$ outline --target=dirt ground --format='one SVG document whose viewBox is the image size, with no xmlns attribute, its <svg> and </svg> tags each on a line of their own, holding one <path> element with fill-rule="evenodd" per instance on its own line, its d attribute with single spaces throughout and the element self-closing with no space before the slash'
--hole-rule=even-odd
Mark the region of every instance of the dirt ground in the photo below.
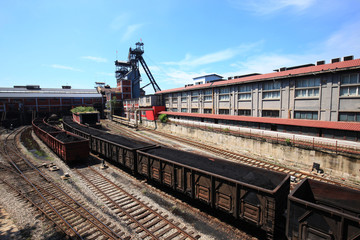
<svg viewBox="0 0 360 240">
<path fill-rule="evenodd" d="M 9 215 L 0 204 L 0 240 L 7 240 L 14 239 L 18 239 L 18 236 L 19 230 L 12 220 Z"/>
</svg>

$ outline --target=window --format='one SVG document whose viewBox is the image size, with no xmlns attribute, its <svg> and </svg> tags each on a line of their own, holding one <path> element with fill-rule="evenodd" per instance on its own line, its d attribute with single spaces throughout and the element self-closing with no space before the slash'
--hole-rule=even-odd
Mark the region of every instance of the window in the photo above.
<svg viewBox="0 0 360 240">
<path fill-rule="evenodd" d="M 199 95 L 199 91 L 192 91 L 191 94 L 191 96 L 198 96 Z"/>
<path fill-rule="evenodd" d="M 169 104 L 169 95 L 166 95 L 165 98 L 165 104 Z"/>
<path fill-rule="evenodd" d="M 212 101 L 212 96 L 204 96 L 204 101 Z"/>
<path fill-rule="evenodd" d="M 176 108 L 172 108 L 172 110 L 171 108 L 172 112 L 178 112 L 178 109 Z"/>
<path fill-rule="evenodd" d="M 187 108 L 181 108 L 181 112 L 187 112 Z"/>
<path fill-rule="evenodd" d="M 352 74 L 346 74 L 341 76 L 341 85 L 342 85 L 340 89 L 340 96 L 360 96 L 360 84 L 359 75 L 358 73 L 354 73 Z"/>
<path fill-rule="evenodd" d="M 311 79 L 306 79 L 296 80 L 295 85 L 296 85 L 295 96 L 296 97 L 303 98 L 314 97 L 318 97 L 319 95 L 320 78 L 315 78 Z"/>
<path fill-rule="evenodd" d="M 204 101 L 207 102 L 212 101 L 212 89 L 208 89 L 204 91 Z"/>
<path fill-rule="evenodd" d="M 360 112 L 340 112 L 339 115 L 339 121 L 345 121 L 356 122 L 360 122 Z"/>
<path fill-rule="evenodd" d="M 230 97 L 230 88 L 226 87 L 227 88 L 220 88 L 219 91 L 219 100 L 222 101 L 229 101 Z"/>
<path fill-rule="evenodd" d="M 212 109 L 204 109 L 204 114 L 212 114 Z"/>
<path fill-rule="evenodd" d="M 278 91 L 274 91 L 270 92 L 264 92 L 263 95 L 263 99 L 279 99 L 280 97 L 280 92 Z"/>
<path fill-rule="evenodd" d="M 225 88 L 220 88 L 219 93 L 222 94 L 229 94 L 230 93 L 230 89 L 227 87 Z"/>
<path fill-rule="evenodd" d="M 229 99 L 229 95 L 228 94 L 226 95 L 219 95 L 219 100 L 222 101 L 228 101 Z"/>
<path fill-rule="evenodd" d="M 358 73 L 354 73 L 352 74 L 346 74 L 341 76 L 341 83 L 342 85 L 349 84 L 358 84 L 360 83 L 359 79 L 359 75 Z"/>
<path fill-rule="evenodd" d="M 238 100 L 247 100 L 251 99 L 251 93 L 242 93 L 238 95 Z"/>
<path fill-rule="evenodd" d="M 308 89 L 300 89 L 295 91 L 295 97 L 318 97 L 319 95 L 319 89 L 317 88 L 312 88 Z"/>
<path fill-rule="evenodd" d="M 319 87 L 320 85 L 320 78 L 316 78 L 312 79 L 306 79 L 296 80 L 296 88 L 314 87 Z"/>
<path fill-rule="evenodd" d="M 280 89 L 281 85 L 280 82 L 276 81 L 277 82 L 271 81 L 269 82 L 267 82 L 263 83 L 263 90 L 275 90 Z"/>
<path fill-rule="evenodd" d="M 279 111 L 277 110 L 263 110 L 262 113 L 262 117 L 279 117 Z"/>
<path fill-rule="evenodd" d="M 198 101 L 199 91 L 192 91 L 191 94 L 191 101 L 193 102 L 197 102 Z"/>
<path fill-rule="evenodd" d="M 229 109 L 219 109 L 219 114 L 228 115 L 229 115 Z"/>
<path fill-rule="evenodd" d="M 197 96 L 195 97 L 191 97 L 191 101 L 193 102 L 197 102 L 198 101 L 198 97 Z"/>
<path fill-rule="evenodd" d="M 204 95 L 212 95 L 212 89 L 206 89 L 208 90 L 204 90 Z"/>
<path fill-rule="evenodd" d="M 187 93 L 186 92 L 182 92 L 181 95 L 181 101 L 182 103 L 186 103 L 187 101 Z"/>
<path fill-rule="evenodd" d="M 198 108 L 192 108 L 191 111 L 191 113 L 198 113 Z"/>
<path fill-rule="evenodd" d="M 239 90 L 237 91 L 242 92 L 251 92 L 252 88 L 251 89 L 251 85 L 241 85 L 243 86 L 239 86 Z"/>
<path fill-rule="evenodd" d="M 178 94 L 176 93 L 174 95 L 173 93 L 172 99 L 173 104 L 174 103 L 178 103 Z"/>
<path fill-rule="evenodd" d="M 340 96 L 360 96 L 360 92 L 359 90 L 360 86 L 354 86 L 350 87 L 351 86 L 347 87 L 341 87 L 340 92 Z"/>
<path fill-rule="evenodd" d="M 262 97 L 263 95 L 263 99 L 279 99 L 280 97 L 280 91 L 273 91 L 281 88 L 281 83 L 276 81 L 277 82 L 271 81 L 269 82 L 267 82 L 263 83 L 263 89 L 264 91 Z"/>
<path fill-rule="evenodd" d="M 318 120 L 318 112 L 316 111 L 295 111 L 294 116 L 295 119 L 305 119 Z"/>
<path fill-rule="evenodd" d="M 244 109 L 238 109 L 238 115 L 241 116 L 251 116 L 251 110 L 247 109 L 246 110 Z"/>
</svg>

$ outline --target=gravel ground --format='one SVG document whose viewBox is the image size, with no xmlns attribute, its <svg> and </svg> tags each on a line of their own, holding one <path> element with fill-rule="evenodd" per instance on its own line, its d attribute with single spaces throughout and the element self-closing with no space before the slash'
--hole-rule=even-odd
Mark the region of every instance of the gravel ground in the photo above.
<svg viewBox="0 0 360 240">
<path fill-rule="evenodd" d="M 257 239 L 211 216 L 152 186 L 144 181 L 141 182 L 130 175 L 109 164 L 110 168 L 101 172 L 112 181 L 118 184 L 150 205 L 155 207 L 176 221 L 181 223 L 180 226 L 186 226 L 204 239 Z M 133 232 L 125 223 L 121 222 L 118 218 L 87 186 L 76 174 L 73 170 L 63 162 L 36 137 L 33 133 L 33 137 L 40 145 L 40 146 L 47 156 L 39 158 L 36 158 L 22 146 L 23 153 L 37 166 L 41 166 L 44 163 L 52 163 L 57 165 L 61 171 L 51 172 L 44 168 L 40 168 L 65 190 L 70 196 L 76 196 L 76 199 L 87 203 L 91 207 L 90 211 L 97 211 L 102 216 L 111 221 L 113 225 L 125 232 L 126 236 L 131 236 L 135 239 Z M 15 233 L 18 239 L 59 239 L 59 234 L 54 231 L 29 205 L 7 191 L 4 187 L 0 187 L 0 204 L 9 214 L 19 230 Z M 66 181 L 61 180 L 60 176 L 65 172 L 70 174 L 71 178 Z M 101 165 L 98 160 L 93 159 L 91 164 L 97 169 Z"/>
<path fill-rule="evenodd" d="M 134 183 L 138 190 L 136 191 L 141 191 L 145 195 L 149 197 L 154 201 L 161 204 L 161 206 L 171 212 L 179 218 L 191 225 L 195 228 L 197 232 L 201 233 L 202 232 L 207 234 L 200 239 L 259 239 L 240 230 L 241 229 L 245 229 L 250 226 L 238 226 L 240 229 L 239 229 L 221 221 L 214 217 L 193 207 L 182 201 L 162 191 L 143 181 L 140 183 Z M 215 155 L 206 153 L 203 151 L 175 141 L 167 138 L 165 142 L 163 137 L 158 135 L 140 131 L 142 134 L 150 136 L 154 139 L 158 139 L 167 145 L 185 151 L 189 151 L 195 153 L 215 156 Z M 111 122 L 105 121 L 105 128 L 109 130 L 112 134 Z M 252 228 L 251 232 L 257 235 L 258 230 Z M 129 174 L 127 178 L 134 178 Z M 128 128 L 130 132 L 135 130 Z M 113 131 L 116 133 L 117 129 Z M 113 168 L 116 169 L 115 165 Z"/>
<path fill-rule="evenodd" d="M 12 222 L 14 225 L 9 226 L 10 228 L 5 232 L 1 231 L 1 235 L 0 239 L 55 239 L 62 239 L 56 236 L 60 235 L 50 226 L 48 221 L 43 221 L 41 216 L 27 203 L 6 186 L 1 183 L 0 192 L 0 203 L 4 215 L 1 216 L 1 225 L 3 226 Z M 6 160 L 0 157 L 0 163 L 7 165 Z M 4 140 L 1 138 L 1 142 Z"/>
</svg>

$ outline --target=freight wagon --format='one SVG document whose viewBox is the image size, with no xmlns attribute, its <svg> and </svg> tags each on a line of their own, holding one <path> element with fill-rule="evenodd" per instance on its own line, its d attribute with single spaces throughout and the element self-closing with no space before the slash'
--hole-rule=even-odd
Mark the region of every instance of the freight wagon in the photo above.
<svg viewBox="0 0 360 240">
<path fill-rule="evenodd" d="M 125 146 L 127 141 L 132 142 L 133 140 L 82 126 L 64 117 L 64 128 L 88 139 L 92 151 L 102 155 L 124 167 L 131 169 L 134 174 L 138 174 L 159 184 L 170 188 L 197 201 L 204 203 L 216 211 L 228 214 L 236 219 L 242 220 L 264 230 L 269 238 L 273 238 L 279 228 L 284 232 L 286 224 L 286 236 L 289 240 L 312 239 L 329 239 L 333 240 L 342 239 L 360 239 L 360 191 L 306 179 L 288 196 L 290 189 L 289 175 L 252 167 L 215 158 L 211 158 L 195 154 L 161 146 L 150 145 L 146 143 L 137 142 L 141 145 Z M 287 216 L 284 215 L 287 208 Z"/>
<path fill-rule="evenodd" d="M 35 119 L 33 122 L 33 129 L 36 135 L 49 147 L 61 158 L 67 163 L 75 162 L 76 161 L 80 161 L 88 159 L 89 153 L 88 140 L 79 137 L 51 126 L 45 123 L 39 119 Z"/>
<path fill-rule="evenodd" d="M 137 169 L 136 164 L 136 152 L 137 150 L 155 147 L 155 145 L 116 135 L 109 134 L 103 131 L 97 129 L 91 128 L 75 123 L 68 117 L 64 117 L 63 125 L 65 130 L 72 132 L 89 140 L 89 147 L 91 151 L 98 154 L 119 164 L 124 167 L 133 172 Z"/>
<path fill-rule="evenodd" d="M 309 179 L 304 179 L 289 195 L 288 199 L 287 236 L 289 240 L 306 239 L 335 240 L 351 240 L 360 239 L 360 192 L 353 189 L 333 185 Z"/>
<path fill-rule="evenodd" d="M 73 122 L 70 118 L 64 117 L 64 128 L 88 139 L 91 150 L 115 162 L 137 174 L 156 181 L 198 201 L 205 203 L 214 209 L 230 215 L 237 219 L 246 221 L 265 230 L 270 239 L 276 230 L 283 221 L 279 220 L 286 209 L 287 197 L 290 186 L 289 176 L 284 174 L 233 163 L 225 160 L 213 159 L 198 155 L 169 148 L 152 145 L 116 135 L 109 134 L 99 130 L 86 127 Z"/>
<path fill-rule="evenodd" d="M 276 228 L 280 229 L 281 218 L 286 208 L 286 202 L 290 187 L 289 175 L 257 168 L 220 159 L 207 157 L 166 147 L 159 147 L 143 150 L 138 150 L 137 159 L 138 173 L 184 194 L 198 201 L 200 201 L 219 211 L 232 215 L 236 219 L 240 219 L 255 225 L 265 230 L 269 237 L 272 237 Z"/>
</svg>

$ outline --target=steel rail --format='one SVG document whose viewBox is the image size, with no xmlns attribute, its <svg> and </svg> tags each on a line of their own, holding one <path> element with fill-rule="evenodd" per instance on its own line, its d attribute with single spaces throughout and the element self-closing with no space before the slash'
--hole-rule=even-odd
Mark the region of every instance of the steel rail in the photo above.
<svg viewBox="0 0 360 240">
<path fill-rule="evenodd" d="M 15 132 L 14 130 L 13 132 L 9 134 L 6 138 L 4 142 L 3 151 L 6 155 L 10 164 L 18 171 L 20 175 L 36 192 L 39 196 L 52 210 L 70 230 L 78 239 L 83 239 L 79 233 L 74 229 L 73 228 L 68 222 L 55 208 L 40 192 L 37 188 L 24 174 L 18 167 L 9 155 L 7 149 L 7 143 L 9 136 Z M 16 133 L 15 137 L 21 132 L 25 129 L 24 128 L 20 128 Z"/>
<path fill-rule="evenodd" d="M 53 180 L 47 177 L 35 166 L 27 159 L 20 155 L 14 151 L 13 152 L 20 158 L 21 158 L 32 168 L 43 178 L 64 195 L 73 202 L 80 207 L 88 214 L 94 219 L 103 227 L 99 228 L 99 226 L 91 221 L 87 218 L 92 224 L 93 225 L 101 231 L 103 232 L 111 238 L 116 239 L 122 239 L 121 236 L 120 236 L 102 222 L 90 212 L 80 203 L 76 200 L 70 196 L 62 189 L 56 184 L 55 184 Z M 109 233 L 106 233 L 102 228 L 106 229 Z M 110 232 L 114 236 L 109 235 Z M 14 147 L 18 149 L 17 145 Z"/>
<path fill-rule="evenodd" d="M 67 203 L 63 200 L 56 196 L 54 195 L 56 194 L 51 193 L 43 187 L 36 185 L 40 190 L 52 197 L 64 205 L 68 208 L 69 208 L 83 218 L 84 220 L 89 222 L 98 229 L 105 235 L 106 235 L 111 239 L 118 239 L 118 238 L 113 236 L 109 233 L 102 229 L 98 227 L 98 225 L 94 222 L 87 216 L 86 216 L 78 210 L 71 206 L 69 205 L 72 203 Z M 80 209 L 84 210 L 80 205 L 79 207 Z M 100 221 L 99 224 L 101 224 L 103 225 Z M 97 218 L 93 218 L 96 220 L 97 220 Z M 73 202 L 73 203 L 77 204 L 74 202 Z"/>
<path fill-rule="evenodd" d="M 195 240 L 197 239 L 193 237 L 182 229 L 172 223 L 160 214 L 153 210 L 145 204 L 132 196 L 131 194 L 124 190 L 120 187 L 112 182 L 100 173 L 90 166 L 88 167 L 99 176 L 117 189 L 123 192 L 128 196 L 132 198 L 145 208 L 149 209 L 151 211 L 160 218 L 165 221 L 169 224 L 171 225 L 184 235 L 191 239 Z"/>
<path fill-rule="evenodd" d="M 135 223 L 149 235 L 153 238 L 151 239 L 158 239 L 156 236 L 140 223 L 134 217 L 118 204 L 113 200 L 97 186 L 83 174 L 79 171 L 76 169 L 74 170 L 83 178 L 92 186 L 99 192 L 109 201 L 124 213 L 125 213 L 127 217 L 131 219 L 131 221 L 135 222 Z"/>
<path fill-rule="evenodd" d="M 68 236 L 68 235 L 64 229 L 57 225 L 59 224 L 47 213 L 35 203 L 32 199 L 27 196 L 21 191 L 5 180 L 1 179 L 0 180 L 0 181 L 9 187 L 14 191 L 21 196 L 27 201 L 31 203 L 35 208 L 43 214 L 44 214 L 46 218 L 47 218 L 57 226 L 64 234 Z"/>
</svg>

